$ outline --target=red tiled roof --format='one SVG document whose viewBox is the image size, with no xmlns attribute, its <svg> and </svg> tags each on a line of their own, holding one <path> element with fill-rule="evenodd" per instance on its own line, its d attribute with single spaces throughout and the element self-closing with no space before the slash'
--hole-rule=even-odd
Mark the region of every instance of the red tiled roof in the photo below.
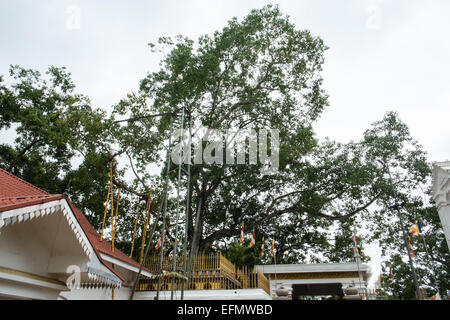
<svg viewBox="0 0 450 320">
<path fill-rule="evenodd" d="M 50 201 L 61 199 L 62 195 L 52 195 L 19 178 L 0 168 L 0 212 L 14 209 L 26 206 L 33 205 Z"/>
<path fill-rule="evenodd" d="M 46 192 L 23 180 L 0 168 L 0 199 L 5 198 L 12 198 L 32 196 L 45 196 L 50 194 Z"/>
<path fill-rule="evenodd" d="M 109 269 L 123 280 L 125 279 L 111 268 L 100 256 L 99 252 L 107 254 L 117 259 L 139 268 L 140 264 L 116 248 L 113 253 L 111 243 L 105 240 L 100 241 L 100 235 L 88 221 L 82 211 L 75 207 L 67 196 L 62 194 L 53 195 L 46 192 L 15 176 L 0 168 L 0 212 L 6 211 L 61 199 L 66 199 L 72 210 L 76 218 L 96 253 L 98 257 L 103 263 Z"/>
</svg>

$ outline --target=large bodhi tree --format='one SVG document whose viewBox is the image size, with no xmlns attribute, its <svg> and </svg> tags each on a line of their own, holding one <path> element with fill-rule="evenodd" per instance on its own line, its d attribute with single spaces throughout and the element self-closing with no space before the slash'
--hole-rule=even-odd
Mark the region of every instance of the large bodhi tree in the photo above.
<svg viewBox="0 0 450 320">
<path fill-rule="evenodd" d="M 304 30 L 297 30 L 287 17 L 282 15 L 278 7 L 269 5 L 259 10 L 254 10 L 240 22 L 234 17 L 222 31 L 202 36 L 195 42 L 185 37 L 161 38 L 158 45 L 150 44 L 153 50 L 165 53 L 158 71 L 150 73 L 141 82 L 139 92 L 130 95 L 115 107 L 115 116 L 142 120 L 128 123 L 120 128 L 138 140 L 132 142 L 137 151 L 142 137 L 157 136 L 160 141 L 167 141 L 169 133 L 169 117 L 145 118 L 150 115 L 176 112 L 184 108 L 196 127 L 202 127 L 224 131 L 236 129 L 279 129 L 279 172 L 271 175 L 261 174 L 262 163 L 243 165 L 194 164 L 191 170 L 191 197 L 188 211 L 189 243 L 193 242 L 194 213 L 200 210 L 198 250 L 203 251 L 211 247 L 220 248 L 239 235 L 242 221 L 250 234 L 253 225 L 256 229 L 257 238 L 276 238 L 278 250 L 278 261 L 304 261 L 307 253 L 314 251 L 327 252 L 329 260 L 352 256 L 351 244 L 352 230 L 357 227 L 358 217 L 374 219 L 369 210 L 377 205 L 384 207 L 393 199 L 393 187 L 411 191 L 418 183 L 424 183 L 430 172 L 422 149 L 410 136 L 408 130 L 395 113 L 389 113 L 366 132 L 362 141 L 342 144 L 327 140 L 321 143 L 315 137 L 312 126 L 328 103 L 322 85 L 321 73 L 326 47 L 321 39 Z M 145 148 L 148 157 L 136 165 L 143 173 L 149 159 L 158 159 L 168 145 L 154 141 Z M 348 237 L 348 241 L 329 241 L 330 226 L 338 227 L 342 237 Z M 398 168 L 393 183 L 385 176 L 387 167 Z M 177 177 L 175 168 L 170 178 L 174 186 Z M 382 166 L 376 160 L 382 160 L 386 167 Z M 336 249 L 330 251 L 331 242 Z"/>
<path fill-rule="evenodd" d="M 216 241 L 239 234 L 241 221 L 260 230 L 285 215 L 299 212 L 299 201 L 304 187 L 296 176 L 303 174 L 307 164 L 302 160 L 316 145 L 311 125 L 327 104 L 327 98 L 321 87 L 322 79 L 319 73 L 323 63 L 323 53 L 326 48 L 321 39 L 313 36 L 307 31 L 299 31 L 276 7 L 268 6 L 260 10 L 254 10 L 240 22 L 233 18 L 221 32 L 215 32 L 213 36 L 202 36 L 197 43 L 181 36 L 175 39 L 161 38 L 159 44 L 170 48 L 161 65 L 161 69 L 148 75 L 141 83 L 140 92 L 119 104 L 116 108 L 117 113 L 137 118 L 150 114 L 161 114 L 185 108 L 192 119 L 195 127 L 223 130 L 252 128 L 256 130 L 274 128 L 280 131 L 280 161 L 278 173 L 274 175 L 262 175 L 260 171 L 262 164 L 250 165 L 194 165 L 191 170 L 192 199 L 188 214 L 190 243 L 193 235 L 193 212 L 200 210 L 199 232 L 197 241 L 200 252 L 211 246 Z M 156 122 L 152 119 L 161 137 L 168 138 L 168 118 Z M 163 144 L 154 145 L 154 154 L 161 153 Z M 139 123 L 128 123 L 128 128 L 134 130 Z M 141 104 L 143 98 L 146 102 L 145 106 Z"/>
</svg>

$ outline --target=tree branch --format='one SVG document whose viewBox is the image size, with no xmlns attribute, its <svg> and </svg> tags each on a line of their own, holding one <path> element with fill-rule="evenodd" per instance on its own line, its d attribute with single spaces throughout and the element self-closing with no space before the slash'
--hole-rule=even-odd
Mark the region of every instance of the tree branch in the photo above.
<svg viewBox="0 0 450 320">
<path fill-rule="evenodd" d="M 43 140 L 44 139 L 39 139 L 36 137 L 34 137 L 32 142 L 27 145 L 16 155 L 14 159 L 9 166 L 7 171 L 11 172 L 15 165 L 18 159 L 22 156 L 28 151 L 35 145 Z"/>
<path fill-rule="evenodd" d="M 315 212 L 314 214 L 321 217 L 334 221 L 339 220 L 344 220 L 366 209 L 378 199 L 381 195 L 381 192 L 374 197 L 366 204 L 365 205 L 354 210 L 347 214 L 339 216 L 332 216 L 318 212 Z"/>
<path fill-rule="evenodd" d="M 237 103 L 230 107 L 230 108 L 226 114 L 212 125 L 210 129 L 216 129 L 220 126 L 222 122 L 229 118 L 232 113 L 238 108 L 242 106 L 248 105 L 254 102 L 252 98 L 251 100 L 243 101 L 241 101 Z"/>
<path fill-rule="evenodd" d="M 148 195 L 147 193 L 137 192 L 136 190 L 132 189 L 124 183 L 120 181 L 119 181 L 113 177 L 112 181 L 114 185 L 133 194 L 142 198 L 143 199 L 147 199 Z"/>
<path fill-rule="evenodd" d="M 126 154 L 128 156 L 131 167 L 134 174 L 138 180 L 143 186 L 145 190 L 148 190 L 148 188 L 144 182 L 138 175 L 135 170 L 131 157 L 127 151 Z"/>
</svg>

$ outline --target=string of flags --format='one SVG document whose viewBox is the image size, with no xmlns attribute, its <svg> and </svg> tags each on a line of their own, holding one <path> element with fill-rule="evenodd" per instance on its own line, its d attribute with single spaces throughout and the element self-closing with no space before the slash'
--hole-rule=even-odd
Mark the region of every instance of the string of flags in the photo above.
<svg viewBox="0 0 450 320">
<path fill-rule="evenodd" d="M 411 238 L 408 236 L 408 240 L 409 244 L 408 244 L 410 252 L 412 257 L 415 257 L 415 253 L 412 246 Z"/>
<path fill-rule="evenodd" d="M 413 235 L 421 235 L 422 231 L 421 225 L 419 220 L 416 220 L 413 225 L 409 229 L 409 233 Z M 354 229 L 353 240 L 353 247 L 356 254 L 359 254 L 359 247 L 357 241 L 356 234 L 358 233 Z M 250 243 L 248 247 L 251 248 L 256 244 L 255 229 L 253 224 L 252 232 L 250 239 Z M 242 222 L 241 227 L 240 239 L 240 243 L 242 246 L 245 237 L 244 230 L 244 222 Z M 260 254 L 260 258 L 264 257 L 265 251 L 265 240 L 263 236 L 262 239 Z M 412 257 L 415 257 L 415 253 L 412 246 L 411 237 L 408 236 L 409 244 L 409 249 Z M 274 244 L 274 240 L 272 239 L 270 250 L 270 254 L 273 258 L 275 253 Z M 393 281 L 394 279 L 394 275 L 392 270 L 392 266 L 390 264 L 389 269 L 389 275 Z M 380 281 L 383 285 L 384 279 L 382 275 L 380 275 Z"/>
<path fill-rule="evenodd" d="M 392 264 L 389 264 L 389 276 L 393 282 L 394 278 L 395 279 L 393 271 Z M 380 284 L 383 288 L 385 280 L 383 273 L 380 273 Z"/>
<path fill-rule="evenodd" d="M 250 242 L 248 248 L 252 248 L 256 243 L 256 241 L 255 228 L 253 224 L 252 232 L 250 236 Z M 265 239 L 263 235 L 261 242 L 260 255 L 261 258 L 263 258 L 265 254 Z M 240 237 L 239 241 L 241 245 L 243 244 L 245 236 L 244 231 L 244 222 L 241 223 L 241 228 Z M 275 246 L 274 240 L 273 238 L 271 244 L 270 249 L 270 254 L 273 258 L 274 257 L 275 249 L 274 244 Z"/>
<path fill-rule="evenodd" d="M 155 246 L 155 250 L 159 250 L 159 249 L 161 246 L 162 239 L 162 235 L 161 233 L 160 237 L 157 242 Z"/>
<path fill-rule="evenodd" d="M 261 248 L 260 257 L 263 257 L 264 255 L 264 236 L 262 237 L 262 241 Z"/>
<path fill-rule="evenodd" d="M 254 225 L 252 231 L 252 232 L 250 240 L 249 248 L 250 248 L 254 246 L 256 242 L 255 236 L 255 232 Z"/>
<path fill-rule="evenodd" d="M 389 266 L 389 275 L 392 281 L 395 279 L 391 263 Z M 379 279 L 381 287 L 384 287 L 384 283 L 385 281 L 383 273 L 380 273 L 380 281 Z"/>
<path fill-rule="evenodd" d="M 422 234 L 422 228 L 419 220 L 417 219 L 414 223 L 409 229 L 408 242 L 408 249 L 413 259 L 416 255 L 413 248 L 411 236 L 418 236 Z M 395 278 L 393 271 L 392 265 L 390 263 L 389 268 L 389 275 L 393 281 Z M 384 284 L 384 279 L 383 274 L 380 274 L 380 283 L 382 287 Z M 355 245 L 355 241 L 354 239 L 354 243 Z"/>
<path fill-rule="evenodd" d="M 422 232 L 420 221 L 417 219 L 414 223 L 409 229 L 409 233 L 413 236 L 419 236 Z M 414 257 L 416 256 L 412 246 L 412 241 L 410 236 L 408 236 L 408 247 L 410 251 L 411 256 Z"/>
<path fill-rule="evenodd" d="M 275 253 L 274 246 L 274 240 L 272 239 L 271 249 L 270 252 L 272 257 L 274 257 L 274 251 Z"/>
<path fill-rule="evenodd" d="M 416 257 L 416 254 L 413 248 L 411 236 L 418 236 L 422 234 L 422 227 L 418 218 L 409 229 L 408 242 L 408 249 L 411 256 L 412 258 Z M 389 275 L 393 282 L 395 278 L 393 271 L 392 265 L 390 263 L 389 268 Z M 383 274 L 380 274 L 380 284 L 383 288 L 384 282 L 384 278 Z M 356 240 L 354 236 L 354 240 L 353 243 L 355 247 L 356 245 Z"/>
<path fill-rule="evenodd" d="M 409 232 L 410 233 L 413 235 L 417 235 L 417 236 L 421 234 L 422 232 L 421 226 L 419 220 L 416 220 L 414 224 L 410 227 Z"/>
<path fill-rule="evenodd" d="M 353 242 L 353 246 L 354 248 L 355 254 L 358 254 L 358 247 L 356 237 L 356 230 L 354 230 Z"/>
</svg>

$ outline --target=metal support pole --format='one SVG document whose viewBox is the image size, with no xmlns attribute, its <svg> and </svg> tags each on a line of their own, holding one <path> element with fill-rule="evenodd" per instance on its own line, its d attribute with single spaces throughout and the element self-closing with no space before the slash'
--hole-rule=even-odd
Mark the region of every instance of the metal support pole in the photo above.
<svg viewBox="0 0 450 320">
<path fill-rule="evenodd" d="M 165 185 L 163 195 L 156 219 L 154 225 L 153 225 L 147 241 L 147 246 L 145 250 L 143 262 L 145 263 L 147 257 L 149 252 L 150 246 L 150 242 L 153 236 L 153 234 L 156 228 L 157 223 L 159 220 L 162 211 L 163 205 L 166 201 L 165 201 L 167 197 L 168 175 L 168 169 L 167 171 Z M 136 277 L 132 291 L 130 296 L 130 300 L 132 300 L 138 284 L 140 275 L 142 273 L 143 263 L 140 266 L 139 271 Z M 169 159 L 171 150 L 171 139 L 173 127 L 173 120 L 171 115 L 169 146 L 167 152 L 167 159 Z M 162 248 L 161 251 L 162 253 Z M 158 293 L 159 295 L 159 290 Z"/>
<path fill-rule="evenodd" d="M 354 250 L 355 258 L 357 265 L 358 274 L 359 282 L 359 286 L 360 290 L 358 290 L 358 294 L 362 288 L 361 274 L 360 271 L 360 257 L 359 252 L 356 252 L 355 248 Z"/>
<path fill-rule="evenodd" d="M 406 249 L 408 256 L 410 268 L 413 276 L 414 283 L 416 288 L 417 296 L 419 300 L 422 300 L 422 296 L 420 291 L 420 287 L 418 281 L 417 276 L 412 260 L 411 254 L 408 245 L 407 235 L 405 230 L 402 216 L 400 210 L 400 205 L 396 204 L 392 207 L 396 209 L 397 213 L 399 219 L 403 237 L 405 249 Z M 390 172 L 389 168 L 387 167 L 385 163 L 379 160 L 380 163 L 384 166 L 386 166 L 389 177 L 393 192 L 394 199 L 397 200 L 397 194 L 396 194 L 392 178 Z"/>
<path fill-rule="evenodd" d="M 189 115 L 189 120 L 188 125 L 189 129 L 188 151 L 187 156 L 187 186 L 185 206 L 185 237 L 183 247 L 183 271 L 185 276 L 187 273 L 187 260 L 189 255 L 187 253 L 188 231 L 189 225 L 189 218 L 188 220 L 190 205 L 190 180 L 191 158 L 191 150 L 192 128 L 192 120 Z M 185 285 L 188 285 L 188 282 L 186 280 L 182 282 L 181 296 L 181 300 L 185 299 L 184 298 L 184 293 Z"/>
<path fill-rule="evenodd" d="M 277 295 L 278 286 L 277 279 L 277 270 L 276 255 L 275 251 L 274 249 L 273 256 L 274 260 L 275 274 L 275 294 Z"/>
<path fill-rule="evenodd" d="M 180 128 L 181 126 L 180 139 L 179 161 L 178 166 L 178 175 L 177 198 L 177 204 L 175 224 L 175 232 L 173 262 L 173 272 L 176 272 L 178 253 L 177 255 L 178 241 L 178 226 L 180 206 L 180 200 L 181 178 L 181 171 L 183 160 L 183 153 L 184 131 L 184 120 L 185 110 L 183 107 L 182 111 Z M 174 294 L 175 280 L 173 277 L 171 288 L 171 300 L 173 300 Z"/>
<path fill-rule="evenodd" d="M 408 256 L 409 263 L 411 271 L 413 275 L 413 278 L 417 293 L 418 300 L 422 300 L 422 296 L 420 291 L 420 287 L 418 281 L 417 275 L 414 267 L 411 255 L 408 245 L 407 235 L 405 229 L 404 230 L 404 225 L 399 206 L 397 203 L 395 206 L 394 206 L 397 212 L 397 214 L 399 218 L 403 236 L 404 243 Z"/>
<path fill-rule="evenodd" d="M 143 265 L 145 262 L 147 258 L 149 251 L 150 247 L 150 242 L 153 236 L 158 221 L 161 214 L 163 201 L 164 201 L 164 198 L 161 199 L 161 204 L 156 217 L 155 222 L 153 225 L 149 235 L 148 238 L 144 255 L 143 261 L 140 265 L 139 271 L 136 277 L 132 291 L 130 296 L 130 300 L 132 300 L 137 287 L 138 281 L 139 283 L 139 278 L 142 272 Z"/>
<path fill-rule="evenodd" d="M 163 261 L 164 255 L 165 233 L 166 229 L 166 219 L 168 192 L 168 179 L 170 168 L 170 157 L 172 144 L 173 122 L 173 116 L 171 116 L 170 121 L 170 128 L 169 143 L 166 162 L 166 172 L 164 192 L 164 206 L 162 211 L 163 215 L 163 225 L 161 233 L 162 237 L 161 238 L 160 257 L 159 272 L 162 272 Z M 161 283 L 161 277 L 158 277 L 157 291 L 156 300 L 159 300 L 160 289 Z"/>
</svg>

